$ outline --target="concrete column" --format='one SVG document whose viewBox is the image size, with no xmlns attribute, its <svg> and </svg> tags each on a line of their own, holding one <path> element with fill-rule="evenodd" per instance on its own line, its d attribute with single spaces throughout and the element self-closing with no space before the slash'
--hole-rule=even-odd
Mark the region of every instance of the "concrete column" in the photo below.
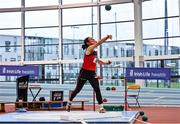
<svg viewBox="0 0 180 124">
<path fill-rule="evenodd" d="M 179 13 L 179 34 L 180 32 L 180 0 L 178 0 Z"/>
<path fill-rule="evenodd" d="M 98 40 L 101 39 L 101 9 L 99 5 L 97 7 L 97 38 Z M 102 65 L 98 65 L 99 68 L 97 68 L 97 75 L 101 75 L 102 77 Z M 101 44 L 98 48 L 98 57 L 99 59 L 102 55 L 102 48 Z M 98 4 L 100 1 L 101 0 L 97 0 Z"/>
<path fill-rule="evenodd" d="M 63 60 L 63 48 L 62 44 L 63 40 L 62 33 L 62 9 L 59 9 L 59 14 L 58 12 L 59 18 L 59 58 L 57 59 L 62 60 Z M 63 64 L 60 63 L 59 72 L 59 84 L 63 84 L 63 76 L 64 78 L 63 73 Z M 62 0 L 59 0 L 59 5 L 62 5 Z"/>
<path fill-rule="evenodd" d="M 134 30 L 135 36 L 134 34 L 135 38 L 135 55 L 134 59 L 135 63 L 135 67 L 144 67 L 143 62 L 144 64 L 143 59 L 143 41 L 142 36 L 143 38 L 142 33 L 142 0 L 134 0 Z M 144 80 L 136 80 L 136 83 L 141 84 L 139 85 L 144 86 Z"/>
<path fill-rule="evenodd" d="M 23 65 L 25 58 L 25 13 L 24 9 L 25 7 L 25 0 L 21 0 L 21 64 Z"/>
</svg>

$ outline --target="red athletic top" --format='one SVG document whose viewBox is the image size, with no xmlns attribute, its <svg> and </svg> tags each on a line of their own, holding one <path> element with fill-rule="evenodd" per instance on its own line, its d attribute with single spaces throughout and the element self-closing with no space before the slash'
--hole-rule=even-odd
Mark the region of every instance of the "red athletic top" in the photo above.
<svg viewBox="0 0 180 124">
<path fill-rule="evenodd" d="M 87 70 L 94 71 L 96 70 L 96 62 L 97 56 L 96 58 L 97 53 L 95 52 L 94 52 L 93 53 L 89 55 L 85 55 L 83 61 L 82 68 Z"/>
</svg>

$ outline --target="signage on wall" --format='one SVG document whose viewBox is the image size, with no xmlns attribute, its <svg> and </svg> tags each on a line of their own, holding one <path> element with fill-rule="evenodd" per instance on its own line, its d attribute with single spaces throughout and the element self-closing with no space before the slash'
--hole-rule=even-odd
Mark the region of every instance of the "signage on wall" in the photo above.
<svg viewBox="0 0 180 124">
<path fill-rule="evenodd" d="M 126 68 L 126 78 L 129 79 L 150 79 L 165 80 L 170 80 L 171 76 L 171 69 L 169 68 Z"/>
<path fill-rule="evenodd" d="M 9 76 L 22 76 L 27 75 L 34 76 L 38 76 L 39 72 L 39 70 L 38 66 L 33 66 L 29 65 L 25 66 L 13 66 L 15 65 L 9 66 L 4 66 L 0 65 L 0 75 Z"/>
</svg>

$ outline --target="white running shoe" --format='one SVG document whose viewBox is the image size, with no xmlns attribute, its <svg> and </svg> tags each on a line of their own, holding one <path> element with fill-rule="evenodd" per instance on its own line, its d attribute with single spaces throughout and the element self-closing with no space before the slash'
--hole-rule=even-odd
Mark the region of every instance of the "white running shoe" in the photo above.
<svg viewBox="0 0 180 124">
<path fill-rule="evenodd" d="M 106 110 L 102 107 L 100 107 L 98 111 L 100 112 L 98 113 L 106 113 Z"/>
<path fill-rule="evenodd" d="M 67 103 L 66 107 L 66 111 L 69 112 L 71 111 L 71 103 Z"/>
</svg>

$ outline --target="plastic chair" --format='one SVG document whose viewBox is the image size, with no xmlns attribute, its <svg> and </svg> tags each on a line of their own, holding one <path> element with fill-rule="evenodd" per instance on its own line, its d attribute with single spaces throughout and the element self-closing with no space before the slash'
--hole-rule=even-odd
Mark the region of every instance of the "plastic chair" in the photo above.
<svg viewBox="0 0 180 124">
<path fill-rule="evenodd" d="M 133 98 L 137 101 L 136 102 L 135 104 L 139 106 L 137 107 L 140 107 L 139 101 L 138 101 L 141 87 L 139 86 L 141 85 L 135 84 L 130 84 L 132 85 L 128 85 L 127 88 L 128 92 L 127 93 L 127 98 Z M 128 104 L 129 106 L 129 103 Z"/>
</svg>

